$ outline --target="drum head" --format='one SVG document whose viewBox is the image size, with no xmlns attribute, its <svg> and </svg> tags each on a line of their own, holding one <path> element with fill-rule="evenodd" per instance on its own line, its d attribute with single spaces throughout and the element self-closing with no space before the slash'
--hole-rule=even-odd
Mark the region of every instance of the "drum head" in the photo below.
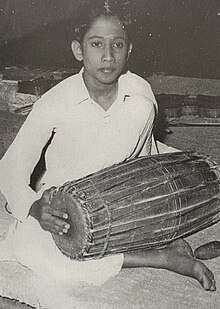
<svg viewBox="0 0 220 309">
<path fill-rule="evenodd" d="M 62 210 L 67 213 L 69 217 L 66 221 L 70 224 L 70 228 L 67 234 L 60 235 L 52 234 L 55 242 L 59 249 L 67 256 L 74 259 L 80 259 L 86 248 L 87 244 L 87 240 L 89 231 L 87 227 L 86 220 L 86 213 L 81 204 L 69 194 L 65 192 L 59 192 L 51 199 L 51 206 L 57 209 Z"/>
</svg>

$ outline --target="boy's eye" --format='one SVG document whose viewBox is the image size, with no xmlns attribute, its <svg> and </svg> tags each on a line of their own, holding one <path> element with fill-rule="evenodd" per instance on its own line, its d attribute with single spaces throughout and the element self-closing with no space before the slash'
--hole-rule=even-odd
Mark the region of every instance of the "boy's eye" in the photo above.
<svg viewBox="0 0 220 309">
<path fill-rule="evenodd" d="M 123 42 L 115 42 L 114 45 L 116 48 L 123 48 L 124 44 Z"/>
<path fill-rule="evenodd" d="M 94 47 L 102 47 L 102 43 L 98 41 L 94 42 L 93 41 L 91 45 Z"/>
</svg>

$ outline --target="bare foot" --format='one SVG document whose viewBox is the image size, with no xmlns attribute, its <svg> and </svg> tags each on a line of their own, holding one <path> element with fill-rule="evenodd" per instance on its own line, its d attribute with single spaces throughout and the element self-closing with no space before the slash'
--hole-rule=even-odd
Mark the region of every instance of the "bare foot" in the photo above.
<svg viewBox="0 0 220 309">
<path fill-rule="evenodd" d="M 192 250 L 190 246 L 186 241 L 182 239 L 177 239 L 179 240 L 174 241 L 170 244 L 163 250 L 166 257 L 166 262 L 164 268 L 177 273 L 194 278 L 199 281 L 205 290 L 210 291 L 216 291 L 216 286 L 213 273 L 200 261 L 196 259 L 193 255 Z"/>
</svg>

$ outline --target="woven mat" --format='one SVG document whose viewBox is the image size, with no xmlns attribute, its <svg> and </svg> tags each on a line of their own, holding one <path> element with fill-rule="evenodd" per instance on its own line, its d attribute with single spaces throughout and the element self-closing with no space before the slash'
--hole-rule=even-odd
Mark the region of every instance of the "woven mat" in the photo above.
<svg viewBox="0 0 220 309">
<path fill-rule="evenodd" d="M 134 309 L 138 308 L 159 309 L 199 309 L 216 309 L 220 308 L 220 271 L 219 266 L 220 258 L 205 262 L 211 268 L 215 275 L 218 287 L 218 291 L 214 293 L 204 291 L 197 282 L 193 279 L 181 276 L 175 274 L 164 270 L 146 269 L 141 268 L 137 269 L 128 269 L 122 270 L 118 276 L 110 280 L 100 287 L 84 285 L 78 286 L 69 290 L 64 286 L 54 286 L 52 282 L 42 282 L 29 270 L 16 262 L 8 261 L 0 263 L 0 295 L 6 297 L 18 300 L 36 308 L 59 309 L 79 308 L 82 309 L 92 308 L 101 309 Z M 217 224 L 188 238 L 188 240 L 194 248 L 210 240 L 219 240 L 220 230 L 220 224 Z M 4 198 L 0 194 L 0 216 L 1 220 L 0 229 L 1 240 L 5 237 L 8 227 L 13 221 L 11 217 L 4 211 Z M 2 308 L 12 309 L 17 308 L 23 308 L 22 304 L 2 299 L 7 306 Z"/>
<path fill-rule="evenodd" d="M 36 308 L 59 309 L 77 308 L 84 309 L 90 308 L 103 309 L 135 309 L 139 308 L 150 309 L 220 309 L 220 267 L 219 269 L 220 258 L 205 262 L 208 267 L 214 272 L 218 289 L 216 293 L 205 292 L 195 280 L 181 276 L 175 274 L 164 270 L 146 269 L 130 269 L 122 270 L 118 276 L 110 280 L 101 287 L 83 286 L 70 290 L 63 287 L 54 286 L 52 282 L 42 282 L 28 269 L 20 265 L 16 262 L 0 262 L 0 295 L 14 299 L 19 300 Z M 220 128 L 186 128 L 172 128 L 174 133 L 166 136 L 165 142 L 169 145 L 184 150 L 194 150 L 210 155 L 220 164 L 220 143 L 219 134 Z M 187 238 L 193 248 L 212 240 L 219 240 L 220 230 L 220 223 Z M 0 241 L 5 238 L 9 227 L 13 220 L 4 210 L 4 198 L 0 193 Z M 0 298 L 0 309 L 6 309 L 23 308 L 24 306 L 20 303 L 6 299 Z M 11 138 L 11 129 L 8 133 Z M 4 137 L 7 132 L 2 132 Z M 6 147 L 3 144 L 4 152 Z M 20 120 L 17 125 L 20 126 Z M 0 155 L 3 154 L 0 150 Z"/>
<path fill-rule="evenodd" d="M 189 150 L 194 151 L 208 155 L 220 165 L 220 126 L 218 127 L 170 127 L 174 134 L 166 135 L 164 141 L 167 144 L 182 150 L 182 151 Z"/>
</svg>

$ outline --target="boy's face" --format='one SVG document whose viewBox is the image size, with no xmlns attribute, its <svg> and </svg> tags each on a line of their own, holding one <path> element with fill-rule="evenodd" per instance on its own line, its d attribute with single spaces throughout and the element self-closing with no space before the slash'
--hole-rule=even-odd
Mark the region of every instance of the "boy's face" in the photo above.
<svg viewBox="0 0 220 309">
<path fill-rule="evenodd" d="M 127 39 L 125 30 L 124 29 L 117 18 L 118 17 L 103 17 L 105 16 L 99 18 L 95 21 L 87 32 L 80 47 L 81 54 L 81 58 L 77 60 L 83 60 L 84 66 L 84 78 L 89 82 L 96 85 L 105 84 L 111 84 L 115 82 L 122 72 L 131 50 L 131 44 L 129 44 Z"/>
</svg>

